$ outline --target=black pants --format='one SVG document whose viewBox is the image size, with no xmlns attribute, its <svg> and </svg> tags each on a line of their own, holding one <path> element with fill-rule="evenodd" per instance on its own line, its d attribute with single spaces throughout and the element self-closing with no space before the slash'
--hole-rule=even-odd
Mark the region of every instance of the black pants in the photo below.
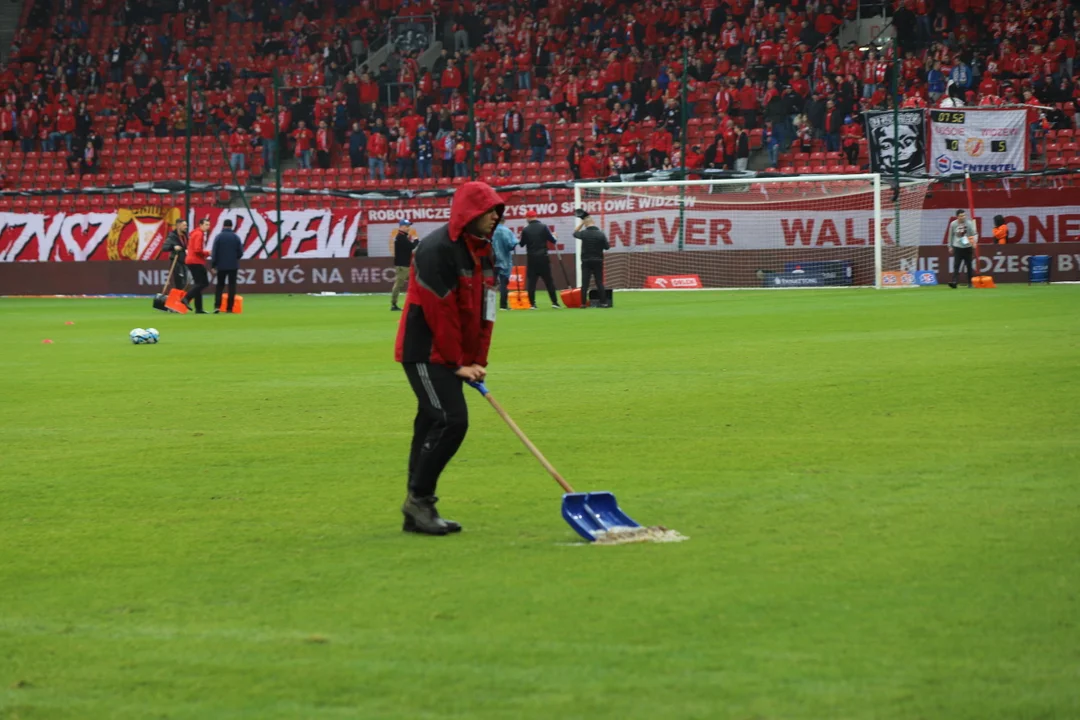
<svg viewBox="0 0 1080 720">
<path fill-rule="evenodd" d="M 172 269 L 171 284 L 173 288 L 181 289 L 185 287 L 187 283 L 187 273 L 185 269 L 186 265 L 178 260 L 173 264 Z"/>
<path fill-rule="evenodd" d="M 968 286 L 972 285 L 973 267 L 973 247 L 959 248 L 961 247 L 954 247 L 954 264 L 952 276 L 952 283 L 957 284 L 961 266 L 965 266 L 968 278 Z"/>
<path fill-rule="evenodd" d="M 498 276 L 498 280 L 500 299 L 500 309 L 508 309 L 508 305 L 509 283 L 510 275 L 499 273 Z"/>
<path fill-rule="evenodd" d="M 846 156 L 849 165 L 858 165 L 858 160 L 859 148 L 857 144 L 852 144 L 844 148 L 844 152 Z"/>
<path fill-rule="evenodd" d="M 418 402 L 408 466 L 408 491 L 416 496 L 427 497 L 435 494 L 439 476 L 460 447 L 468 431 L 468 410 L 464 395 L 464 381 L 446 366 L 423 363 L 404 363 L 403 368 Z"/>
<path fill-rule="evenodd" d="M 549 257 L 543 257 L 529 257 L 527 261 L 527 294 L 531 306 L 535 308 L 535 293 L 538 279 L 543 280 L 551 301 L 552 305 L 559 305 L 555 289 L 555 285 L 552 275 Z"/>
<path fill-rule="evenodd" d="M 329 151 L 318 150 L 316 153 L 318 167 L 324 169 L 329 169 L 331 166 L 331 159 Z"/>
<path fill-rule="evenodd" d="M 600 303 L 602 306 L 606 297 L 606 292 L 603 283 L 603 259 L 590 259 L 581 261 L 581 275 L 582 279 L 581 290 L 582 308 L 586 308 L 589 306 L 588 297 L 588 291 L 590 283 L 590 279 L 594 279 L 599 293 Z"/>
<path fill-rule="evenodd" d="M 192 283 L 185 294 L 183 301 L 186 304 L 194 298 L 196 312 L 203 312 L 203 301 L 202 294 L 204 289 L 209 286 L 209 281 L 207 271 L 205 266 L 201 264 L 185 264 L 191 279 Z"/>
<path fill-rule="evenodd" d="M 218 310 L 221 306 L 222 294 L 228 282 L 228 299 L 226 312 L 232 313 L 236 294 L 236 289 L 238 269 L 232 269 L 230 270 L 218 270 L 217 272 L 214 308 Z"/>
</svg>

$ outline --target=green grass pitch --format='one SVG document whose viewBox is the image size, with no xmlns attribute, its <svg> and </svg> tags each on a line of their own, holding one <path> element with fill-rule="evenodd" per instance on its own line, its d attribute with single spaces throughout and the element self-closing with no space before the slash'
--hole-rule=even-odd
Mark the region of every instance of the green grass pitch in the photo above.
<svg viewBox="0 0 1080 720">
<path fill-rule="evenodd" d="M 991 291 L 947 290 L 638 293 L 619 295 L 614 310 L 499 313 L 488 387 L 578 490 L 612 490 L 632 518 L 675 528 L 692 539 L 681 544 L 592 547 L 581 544 L 559 516 L 559 489 L 477 394 L 471 397 L 471 434 L 439 487 L 443 512 L 466 526 L 461 536 L 430 538 L 401 534 L 399 509 L 414 400 L 391 352 L 397 323 L 385 297 L 249 296 L 243 316 L 171 316 L 152 311 L 149 299 L 0 299 L 0 719 L 508 719 L 686 718 L 747 720 L 1080 719 L 1080 287 L 1010 286 Z M 159 346 L 132 346 L 126 334 L 139 325 L 161 330 Z"/>
</svg>

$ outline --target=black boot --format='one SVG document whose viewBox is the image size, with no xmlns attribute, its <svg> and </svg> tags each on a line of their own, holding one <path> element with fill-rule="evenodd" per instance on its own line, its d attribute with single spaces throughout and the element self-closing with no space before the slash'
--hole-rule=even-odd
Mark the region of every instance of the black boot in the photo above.
<svg viewBox="0 0 1080 720">
<path fill-rule="evenodd" d="M 460 532 L 462 528 L 459 523 L 441 518 L 435 508 L 438 498 L 434 496 L 424 497 L 417 497 L 410 493 L 402 507 L 402 511 L 404 516 L 403 531 L 432 535 L 443 535 Z"/>
</svg>

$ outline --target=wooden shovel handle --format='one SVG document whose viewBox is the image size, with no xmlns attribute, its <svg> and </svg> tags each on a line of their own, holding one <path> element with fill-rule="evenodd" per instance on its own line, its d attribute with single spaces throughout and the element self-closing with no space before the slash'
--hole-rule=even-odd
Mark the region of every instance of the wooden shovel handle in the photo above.
<svg viewBox="0 0 1080 720">
<path fill-rule="evenodd" d="M 161 294 L 165 294 L 166 290 L 171 282 L 175 268 L 177 260 L 180 258 L 178 253 L 173 259 L 168 275 L 167 275 L 165 284 L 163 286 Z"/>
<path fill-rule="evenodd" d="M 534 456 L 563 489 L 567 493 L 575 493 L 574 489 L 568 483 L 530 440 L 486 389 L 480 391 L 500 416 Z"/>
</svg>

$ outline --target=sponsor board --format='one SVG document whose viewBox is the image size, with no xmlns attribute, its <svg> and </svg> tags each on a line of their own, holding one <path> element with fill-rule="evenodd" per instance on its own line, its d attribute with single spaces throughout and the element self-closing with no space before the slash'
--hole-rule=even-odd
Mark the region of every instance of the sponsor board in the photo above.
<svg viewBox="0 0 1080 720">
<path fill-rule="evenodd" d="M 647 276 L 644 287 L 647 289 L 699 289 L 703 287 L 701 280 L 699 275 L 670 275 L 666 276 Z"/>
<path fill-rule="evenodd" d="M 825 277 L 819 273 L 811 273 L 800 271 L 792 271 L 794 272 L 774 273 L 766 273 L 763 283 L 763 287 L 771 288 L 825 287 L 826 283 Z"/>
<path fill-rule="evenodd" d="M 613 213 L 594 218 L 612 246 L 609 254 L 681 250 L 690 252 L 739 250 L 861 248 L 872 251 L 874 234 L 873 215 L 871 209 L 823 211 L 763 203 L 759 207 L 721 208 L 682 213 L 675 211 Z M 1080 204 L 1013 206 L 978 201 L 980 209 L 976 209 L 974 220 L 983 243 L 993 243 L 992 219 L 995 214 L 1003 214 L 1010 229 L 1009 236 L 1015 242 L 1080 242 Z M 945 245 L 947 229 L 957 207 L 967 206 L 966 198 L 960 197 L 951 205 L 920 210 L 903 210 L 899 215 L 899 226 L 906 243 L 925 245 Z M 373 256 L 390 256 L 390 239 L 397 226 L 393 224 L 370 224 L 368 228 L 368 252 Z M 558 251 L 574 250 L 573 230 L 575 217 L 540 217 L 559 238 Z M 883 209 L 881 224 L 882 241 L 885 246 L 896 246 L 897 217 L 891 210 Z M 439 224 L 416 223 L 420 237 L 438 228 Z M 507 221 L 507 225 L 516 235 L 526 221 Z M 912 226 L 919 228 L 917 233 L 909 232 Z"/>
<path fill-rule="evenodd" d="M 0 295 L 62 295 L 153 294 L 160 291 L 168 270 L 167 261 L 148 262 L 40 263 L 0 263 Z M 331 292 L 389 292 L 396 275 L 391 258 L 349 258 L 345 259 L 260 260 L 244 261 L 239 276 L 239 284 L 245 295 L 259 293 Z M 985 248 L 978 261 L 978 274 L 992 274 L 997 282 L 1028 283 L 1031 258 L 1037 255 L 1049 256 L 1051 277 L 1055 281 L 1080 281 L 1080 243 L 1032 245 L 1005 245 Z M 656 259 L 680 274 L 697 273 L 704 287 L 762 287 L 764 281 L 753 269 L 767 266 L 776 256 L 770 251 L 738 251 L 738 265 L 748 268 L 744 275 L 732 276 L 727 263 L 703 268 L 693 254 L 674 252 L 659 254 Z M 904 273 L 917 278 L 921 272 L 934 273 L 937 278 L 950 277 L 952 270 L 952 253 L 944 246 L 920 247 L 918 259 L 893 278 L 899 287 Z M 644 268 L 627 266 L 629 256 L 621 255 L 605 266 L 605 277 L 620 287 L 643 287 L 647 276 Z M 872 284 L 872 277 L 855 275 L 855 285 Z M 815 252 L 826 256 L 837 255 L 846 251 L 824 249 Z M 570 273 L 573 257 L 567 254 L 563 259 Z M 771 287 L 785 287 L 783 279 Z M 801 287 L 814 287 L 799 280 Z M 561 272 L 554 272 L 555 277 L 561 281 Z"/>
</svg>

